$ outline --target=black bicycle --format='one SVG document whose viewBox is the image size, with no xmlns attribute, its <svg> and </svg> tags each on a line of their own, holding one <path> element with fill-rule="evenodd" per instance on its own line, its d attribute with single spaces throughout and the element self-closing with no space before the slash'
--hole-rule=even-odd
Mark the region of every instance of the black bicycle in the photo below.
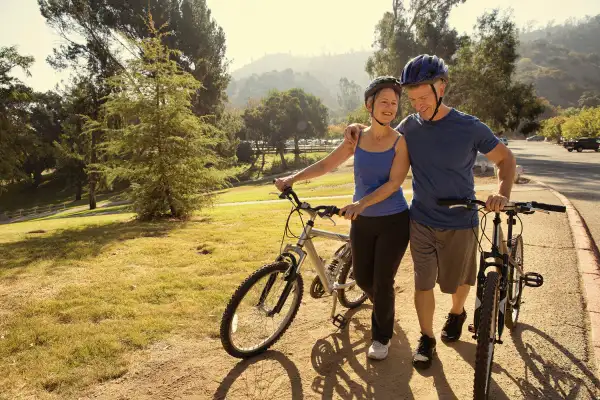
<svg viewBox="0 0 600 400">
<path fill-rule="evenodd" d="M 546 212 L 565 212 L 566 208 L 562 206 L 533 202 L 509 202 L 501 212 L 507 215 L 508 233 L 505 245 L 502 239 L 501 220 L 499 211 L 495 213 L 491 251 L 483 251 L 478 237 L 481 254 L 477 282 L 476 299 L 473 325 L 469 325 L 469 330 L 477 341 L 474 384 L 474 400 L 487 399 L 489 395 L 494 347 L 496 343 L 502 344 L 502 335 L 504 326 L 512 330 L 517 326 L 522 300 L 523 287 L 540 287 L 543 283 L 543 277 L 539 273 L 523 271 L 523 249 L 522 222 L 518 214 L 532 214 L 537 211 Z M 473 199 L 440 199 L 437 204 L 450 207 L 463 207 L 480 213 L 485 206 L 485 202 Z M 518 219 L 521 223 L 521 233 L 513 237 L 513 227 Z M 485 226 L 488 211 L 481 220 L 482 235 L 485 235 Z"/>
</svg>

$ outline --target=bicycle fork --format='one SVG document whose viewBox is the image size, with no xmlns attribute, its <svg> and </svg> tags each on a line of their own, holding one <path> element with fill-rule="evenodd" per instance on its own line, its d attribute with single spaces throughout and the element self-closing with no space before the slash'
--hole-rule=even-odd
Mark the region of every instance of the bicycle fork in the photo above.
<svg viewBox="0 0 600 400">
<path fill-rule="evenodd" d="M 477 283 L 476 298 L 473 324 L 468 326 L 469 332 L 473 333 L 473 339 L 477 339 L 478 330 L 484 289 L 487 276 L 486 272 L 488 267 L 494 267 L 499 271 L 500 275 L 497 323 L 497 338 L 495 338 L 495 343 L 503 344 L 501 339 L 504 328 L 504 318 L 506 310 L 507 298 L 507 277 L 509 261 L 509 251 L 501 253 L 499 250 L 499 246 L 502 241 L 501 236 L 501 225 L 500 214 L 496 213 L 494 220 L 494 230 L 492 242 L 492 252 L 482 252 L 480 256 L 479 269 L 477 279 Z M 509 218 L 508 235 L 507 246 L 512 236 L 512 223 L 513 219 Z M 494 259 L 494 262 L 488 262 L 487 259 Z M 501 259 L 501 262 L 496 261 Z"/>
</svg>

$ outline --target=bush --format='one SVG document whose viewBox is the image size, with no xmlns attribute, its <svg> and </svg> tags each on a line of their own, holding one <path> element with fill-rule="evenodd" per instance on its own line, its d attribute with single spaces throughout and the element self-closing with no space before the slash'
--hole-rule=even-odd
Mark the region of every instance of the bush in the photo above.
<svg viewBox="0 0 600 400">
<path fill-rule="evenodd" d="M 247 163 L 251 163 L 254 159 L 254 152 L 252 148 L 252 146 L 250 142 L 240 142 L 236 150 L 236 155 L 239 161 L 242 162 Z"/>
</svg>

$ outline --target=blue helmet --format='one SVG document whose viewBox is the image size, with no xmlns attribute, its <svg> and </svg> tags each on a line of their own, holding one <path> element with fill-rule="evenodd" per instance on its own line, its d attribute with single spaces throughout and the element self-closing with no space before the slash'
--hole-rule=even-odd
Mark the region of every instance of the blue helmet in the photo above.
<svg viewBox="0 0 600 400">
<path fill-rule="evenodd" d="M 408 86 L 424 84 L 432 84 L 436 79 L 441 78 L 448 82 L 448 67 L 445 65 L 444 60 L 434 55 L 422 54 L 412 59 L 406 63 L 401 75 L 401 82 L 403 86 Z"/>
</svg>

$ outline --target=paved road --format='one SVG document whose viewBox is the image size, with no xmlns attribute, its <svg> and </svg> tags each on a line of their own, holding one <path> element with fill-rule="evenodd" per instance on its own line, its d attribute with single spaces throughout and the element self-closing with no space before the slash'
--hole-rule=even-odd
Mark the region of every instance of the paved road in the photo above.
<svg viewBox="0 0 600 400">
<path fill-rule="evenodd" d="M 509 146 L 516 156 L 519 164 L 523 166 L 525 175 L 542 180 L 549 184 L 569 198 L 580 212 L 585 220 L 597 246 L 600 246 L 600 152 L 586 151 L 580 153 L 574 152 L 570 153 L 562 147 L 554 144 L 522 141 L 510 141 Z"/>
</svg>

